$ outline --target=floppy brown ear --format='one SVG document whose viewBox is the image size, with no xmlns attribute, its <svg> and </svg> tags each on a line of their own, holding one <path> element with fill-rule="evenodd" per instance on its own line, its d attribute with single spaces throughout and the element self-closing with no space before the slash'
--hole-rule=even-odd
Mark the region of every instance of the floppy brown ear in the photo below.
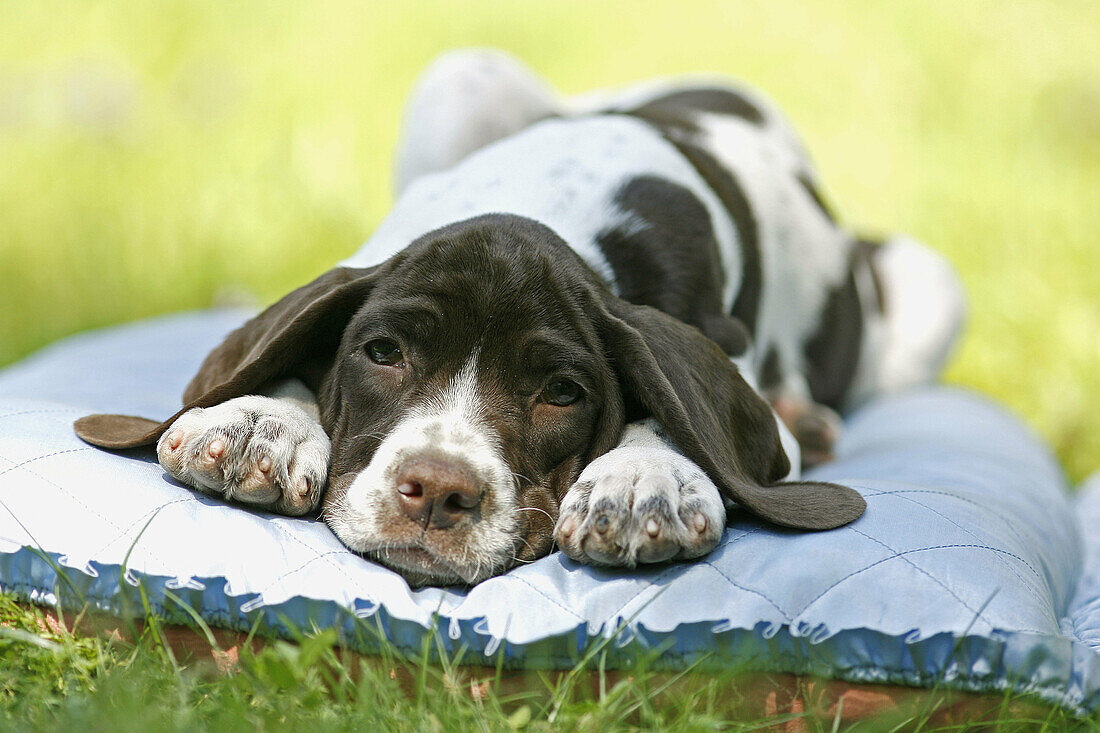
<svg viewBox="0 0 1100 733">
<path fill-rule="evenodd" d="M 89 415 L 74 422 L 75 433 L 84 441 L 100 447 L 117 449 L 151 445 L 184 412 L 195 407 L 208 407 L 255 391 L 270 381 L 303 369 L 310 361 L 319 364 L 332 357 L 347 322 L 364 300 L 379 275 L 379 269 L 335 268 L 289 294 L 228 335 L 224 341 L 208 355 L 183 394 L 184 408 L 163 422 L 122 415 Z"/>
<path fill-rule="evenodd" d="M 612 296 L 607 297 L 602 334 L 626 390 L 657 419 L 679 449 L 708 474 L 724 495 L 760 517 L 778 525 L 801 529 L 829 529 L 852 522 L 862 514 L 866 505 L 859 493 L 849 488 L 821 482 L 775 483 L 788 474 L 790 463 L 781 445 L 775 419 L 766 402 L 747 384 L 721 348 L 695 329 L 653 308 L 633 305 Z"/>
</svg>

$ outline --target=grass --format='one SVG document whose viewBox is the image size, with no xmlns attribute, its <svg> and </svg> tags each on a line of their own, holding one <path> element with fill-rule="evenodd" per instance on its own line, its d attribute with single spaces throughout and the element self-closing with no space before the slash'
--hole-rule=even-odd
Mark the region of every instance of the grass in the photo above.
<svg viewBox="0 0 1100 733">
<path fill-rule="evenodd" d="M 403 97 L 418 70 L 437 52 L 460 45 L 492 45 L 518 53 L 567 94 L 660 74 L 704 70 L 733 73 L 766 91 L 789 113 L 816 157 L 832 201 L 852 225 L 869 231 L 908 231 L 947 254 L 959 268 L 972 300 L 970 330 L 947 376 L 1013 406 L 1051 442 L 1073 481 L 1100 467 L 1100 211 L 1095 195 L 1100 188 L 1100 14 L 1094 0 L 931 0 L 909 4 L 857 0 L 809 5 L 793 0 L 592 3 L 579 0 L 358 3 L 342 0 L 314 4 L 176 1 L 122 3 L 43 1 L 5 3 L 0 61 L 0 306 L 0 364 L 9 363 L 63 335 L 159 313 L 206 306 L 228 290 L 270 301 L 353 251 L 388 211 L 390 158 Z M 507 730 L 526 705 L 534 729 L 548 722 L 543 703 L 492 696 L 480 702 L 451 690 L 443 668 L 421 665 L 409 690 L 369 663 L 334 661 L 327 637 L 295 647 L 270 645 L 227 678 L 175 666 L 149 636 L 131 644 L 41 630 L 35 612 L 2 601 L 0 696 L 7 728 L 279 728 L 304 725 Z M 722 705 L 739 683 L 722 677 L 702 678 L 693 692 L 651 698 L 653 675 L 639 674 L 592 694 L 575 691 L 554 720 L 557 727 L 752 728 L 742 712 Z M 555 683 L 531 683 L 530 694 L 554 697 Z"/>
<path fill-rule="evenodd" d="M 340 652 L 334 631 L 303 633 L 294 644 L 276 640 L 260 646 L 241 644 L 235 664 L 221 671 L 207 656 L 184 657 L 162 642 L 151 624 L 134 633 L 133 641 L 69 632 L 36 609 L 18 605 L 8 596 L 0 596 L 0 727 L 7 731 L 44 730 L 192 731 L 197 730 L 300 730 L 309 726 L 326 730 L 509 731 L 575 730 L 596 732 L 645 729 L 674 731 L 837 730 L 843 709 L 814 691 L 812 682 L 799 683 L 797 692 L 805 704 L 793 711 L 769 711 L 761 699 L 771 684 L 736 672 L 661 674 L 650 671 L 642 655 L 631 669 L 617 673 L 604 670 L 596 648 L 589 663 L 558 675 L 530 671 L 517 676 L 494 669 L 461 667 L 461 654 L 434 658 L 430 649 L 407 658 L 390 650 L 370 659 Z M 845 730 L 944 731 L 974 729 L 1006 731 L 1093 729 L 1098 725 L 1013 694 L 980 699 L 935 690 L 872 719 L 845 726 Z"/>
</svg>

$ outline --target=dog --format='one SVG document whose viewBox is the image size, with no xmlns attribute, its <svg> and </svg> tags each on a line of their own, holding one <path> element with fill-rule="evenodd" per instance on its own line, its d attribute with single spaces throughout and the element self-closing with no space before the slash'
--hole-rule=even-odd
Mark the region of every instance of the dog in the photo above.
<svg viewBox="0 0 1100 733">
<path fill-rule="evenodd" d="M 854 522 L 866 507 L 856 490 L 798 478 L 802 455 L 827 460 L 838 425 L 833 413 L 937 377 L 960 328 L 965 303 L 951 267 L 931 250 L 905 237 L 874 243 L 841 227 L 825 202 L 809 160 L 791 127 L 767 99 L 726 82 L 668 81 L 564 101 L 520 63 L 494 51 L 457 51 L 431 64 L 412 92 L 396 159 L 399 195 L 391 213 L 354 256 L 283 298 L 228 336 L 206 359 L 183 395 L 184 408 L 166 421 L 96 414 L 76 421 L 77 434 L 92 444 L 113 449 L 155 444 L 161 465 L 177 481 L 226 500 L 295 517 L 317 512 L 346 546 L 401 573 L 413 585 L 470 585 L 559 548 L 577 562 L 618 568 L 699 557 L 717 547 L 730 511 L 746 511 L 778 526 L 819 531 Z"/>
</svg>

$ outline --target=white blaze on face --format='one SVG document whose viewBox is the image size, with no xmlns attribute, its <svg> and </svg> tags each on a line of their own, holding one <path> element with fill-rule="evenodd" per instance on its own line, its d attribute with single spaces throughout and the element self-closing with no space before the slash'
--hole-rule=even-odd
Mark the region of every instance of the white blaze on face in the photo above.
<svg viewBox="0 0 1100 733">
<path fill-rule="evenodd" d="M 341 504 L 330 512 L 329 523 L 339 538 L 352 549 L 362 552 L 402 544 L 387 535 L 387 528 L 394 526 L 394 519 L 405 519 L 398 501 L 396 480 L 402 466 L 414 458 L 427 457 L 454 463 L 467 469 L 484 487 L 483 510 L 476 522 L 465 521 L 454 527 L 433 532 L 463 532 L 463 557 L 441 558 L 455 565 L 467 563 L 487 571 L 511 558 L 516 527 L 516 499 L 512 473 L 502 456 L 498 438 L 486 419 L 484 402 L 478 391 L 478 353 L 474 352 L 460 371 L 439 392 L 412 408 L 381 443 L 367 467 L 355 478 Z M 431 539 L 427 537 L 427 550 L 432 551 Z"/>
</svg>

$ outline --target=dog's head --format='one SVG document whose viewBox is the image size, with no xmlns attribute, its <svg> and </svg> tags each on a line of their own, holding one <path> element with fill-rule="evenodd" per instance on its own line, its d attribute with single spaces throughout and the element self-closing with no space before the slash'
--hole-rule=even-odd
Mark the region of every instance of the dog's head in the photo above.
<svg viewBox="0 0 1100 733">
<path fill-rule="evenodd" d="M 816 483 L 776 484 L 790 469 L 769 407 L 744 381 L 722 350 L 696 330 L 654 309 L 630 304 L 614 296 L 563 241 L 543 225 L 514 216 L 490 214 L 429 233 L 380 266 L 367 269 L 337 268 L 295 291 L 230 335 L 207 359 L 184 395 L 187 406 L 206 406 L 255 391 L 277 378 L 296 376 L 316 390 L 325 427 L 332 441 L 329 483 L 321 515 L 347 546 L 394 568 L 416 584 L 473 583 L 550 551 L 561 498 L 587 463 L 616 445 L 626 421 L 652 414 L 679 448 L 711 477 L 727 497 L 765 519 L 792 528 L 826 529 L 851 521 L 861 513 L 864 503 L 851 489 Z"/>
</svg>

